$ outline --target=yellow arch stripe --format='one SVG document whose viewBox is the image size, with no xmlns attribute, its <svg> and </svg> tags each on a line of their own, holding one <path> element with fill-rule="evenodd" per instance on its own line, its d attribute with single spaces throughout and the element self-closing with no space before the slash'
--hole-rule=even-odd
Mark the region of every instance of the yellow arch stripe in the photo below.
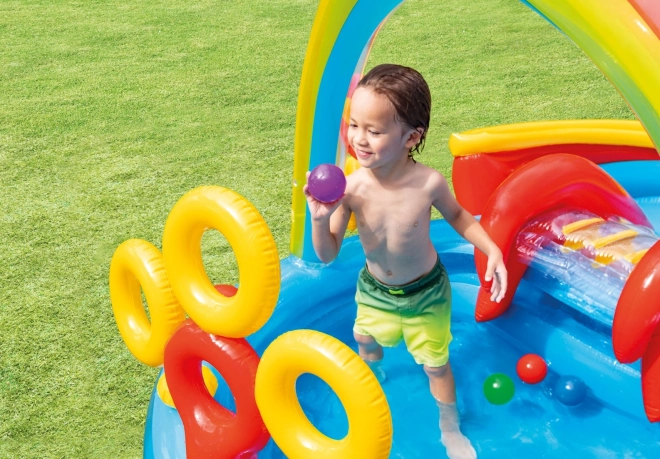
<svg viewBox="0 0 660 459">
<path fill-rule="evenodd" d="M 297 108 L 294 147 L 294 178 L 292 198 L 292 209 L 293 215 L 302 215 L 304 220 L 306 201 L 303 193 L 299 191 L 306 181 L 305 175 L 309 167 L 311 148 L 311 141 L 317 97 L 322 76 L 333 47 L 342 28 L 357 0 L 321 0 L 312 28 L 303 66 Z M 291 238 L 292 245 L 291 252 L 300 256 L 302 242 L 304 238 L 304 224 L 293 226 Z"/>
<path fill-rule="evenodd" d="M 640 104 L 640 100 L 627 100 L 658 145 L 660 141 L 660 90 L 660 41 L 650 27 L 633 7 L 625 0 L 531 0 L 532 3 L 572 39 L 586 53 L 614 84 L 625 97 L 634 97 L 634 91 L 624 86 L 627 79 L 619 80 L 624 73 L 653 109 Z"/>
<path fill-rule="evenodd" d="M 461 133 L 451 134 L 449 141 L 449 146 L 453 156 L 467 156 L 477 154 L 510 151 L 556 144 L 588 144 L 621 145 L 654 148 L 653 142 L 639 121 L 613 120 L 563 120 L 560 121 L 535 122 L 503 125 L 472 130 Z"/>
</svg>

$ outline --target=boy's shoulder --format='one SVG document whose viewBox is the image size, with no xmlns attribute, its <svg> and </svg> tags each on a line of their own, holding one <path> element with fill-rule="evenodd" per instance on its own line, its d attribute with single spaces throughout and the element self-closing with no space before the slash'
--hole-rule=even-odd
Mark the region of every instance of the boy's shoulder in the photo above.
<svg viewBox="0 0 660 459">
<path fill-rule="evenodd" d="M 443 175 L 437 170 L 431 167 L 421 163 L 415 162 L 411 168 L 411 172 L 431 177 L 443 177 Z"/>
<path fill-rule="evenodd" d="M 434 189 L 445 186 L 447 183 L 445 176 L 439 171 L 433 168 L 417 162 L 413 168 L 412 167 L 411 178 L 417 183 L 424 183 L 426 188 Z"/>
<path fill-rule="evenodd" d="M 414 182 L 416 184 L 423 183 L 433 188 L 439 186 L 447 185 L 447 181 L 444 175 L 439 171 L 433 168 L 420 163 L 415 163 L 408 171 L 404 178 L 404 181 Z M 368 175 L 365 169 L 359 168 L 351 174 L 347 176 L 348 187 L 350 188 L 364 184 L 374 182 L 374 178 Z"/>
<path fill-rule="evenodd" d="M 347 184 L 347 189 L 354 187 L 358 184 L 362 182 L 366 177 L 364 174 L 364 169 L 360 168 L 358 168 L 351 173 L 346 176 Z"/>
</svg>

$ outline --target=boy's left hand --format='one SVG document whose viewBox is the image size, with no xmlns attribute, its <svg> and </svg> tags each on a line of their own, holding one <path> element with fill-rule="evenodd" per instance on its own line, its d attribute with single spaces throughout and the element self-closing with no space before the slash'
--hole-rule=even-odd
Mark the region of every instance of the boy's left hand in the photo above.
<svg viewBox="0 0 660 459">
<path fill-rule="evenodd" d="M 491 295 L 490 300 L 498 303 L 503 299 L 507 289 L 507 272 L 501 252 L 499 250 L 495 253 L 489 254 L 486 273 L 484 278 L 487 282 L 492 280 L 492 284 L 490 289 Z"/>
</svg>

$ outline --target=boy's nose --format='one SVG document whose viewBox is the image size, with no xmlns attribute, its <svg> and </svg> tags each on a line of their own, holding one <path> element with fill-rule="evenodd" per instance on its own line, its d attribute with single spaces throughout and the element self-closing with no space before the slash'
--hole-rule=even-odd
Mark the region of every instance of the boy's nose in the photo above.
<svg viewBox="0 0 660 459">
<path fill-rule="evenodd" d="M 363 131 L 359 129 L 354 133 L 354 137 L 353 139 L 355 144 L 358 145 L 365 145 L 366 143 L 366 137 Z"/>
</svg>

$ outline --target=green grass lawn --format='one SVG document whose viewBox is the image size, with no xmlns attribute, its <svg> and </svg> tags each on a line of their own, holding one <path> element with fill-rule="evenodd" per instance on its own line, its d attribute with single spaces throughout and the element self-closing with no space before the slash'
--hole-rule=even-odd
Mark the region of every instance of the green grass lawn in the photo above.
<svg viewBox="0 0 660 459">
<path fill-rule="evenodd" d="M 0 457 L 100 457 L 104 458 L 141 457 L 145 414 L 157 370 L 138 363 L 124 346 L 113 319 L 108 290 L 108 267 L 114 249 L 127 238 L 143 238 L 159 246 L 168 211 L 183 194 L 199 185 L 223 185 L 247 197 L 261 212 L 273 232 L 282 259 L 288 255 L 293 149 L 297 92 L 307 42 L 318 1 L 308 0 L 160 0 L 128 1 L 6 0 L 0 2 Z M 420 159 L 449 175 L 452 162 L 446 143 L 450 133 L 490 125 L 535 120 L 582 118 L 632 118 L 632 113 L 606 79 L 566 37 L 515 0 L 408 0 L 382 29 L 368 65 L 389 61 L 416 67 L 427 78 L 433 94 L 433 116 L 427 146 Z M 206 234 L 203 241 L 204 262 L 214 282 L 237 282 L 236 261 L 221 235 Z"/>
</svg>

